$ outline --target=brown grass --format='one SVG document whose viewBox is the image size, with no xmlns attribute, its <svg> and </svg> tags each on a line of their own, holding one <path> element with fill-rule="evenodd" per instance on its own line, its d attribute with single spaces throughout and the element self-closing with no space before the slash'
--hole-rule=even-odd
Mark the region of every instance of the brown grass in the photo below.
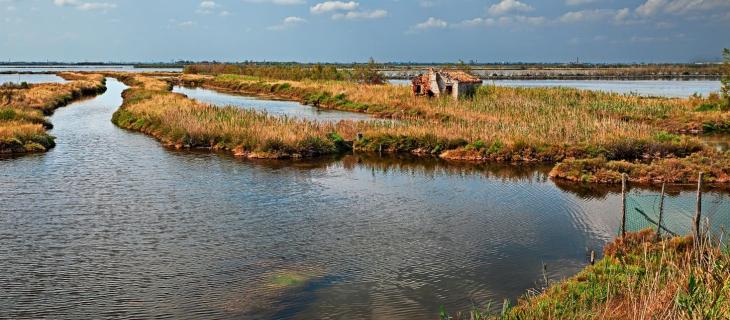
<svg viewBox="0 0 730 320">
<path fill-rule="evenodd" d="M 705 149 L 700 141 L 692 137 L 672 134 L 707 120 L 724 121 L 729 112 L 717 110 L 699 112 L 693 111 L 705 100 L 648 98 L 561 88 L 509 88 L 488 86 L 481 88 L 473 99 L 463 100 L 417 98 L 412 96 L 409 88 L 397 86 L 361 85 L 339 81 L 273 81 L 243 76 L 225 75 L 216 76 L 182 75 L 180 82 L 222 90 L 296 100 L 322 107 L 371 113 L 381 117 L 396 118 L 396 122 L 370 121 L 355 122 L 349 121 L 323 125 L 288 119 L 282 123 L 268 116 L 265 121 L 238 121 L 235 126 L 250 125 L 256 134 L 233 133 L 244 129 L 233 129 L 217 123 L 218 113 L 231 113 L 239 109 L 205 107 L 204 117 L 179 113 L 175 119 L 170 115 L 154 115 L 155 126 L 175 124 L 174 128 L 156 135 L 170 144 L 215 147 L 224 141 L 227 149 L 241 148 L 249 152 L 257 150 L 285 150 L 276 154 L 300 156 L 297 145 L 302 141 L 316 136 L 319 140 L 334 136 L 350 142 L 354 150 L 398 153 L 433 154 L 445 159 L 475 161 L 525 161 L 558 162 L 568 159 L 604 158 L 608 160 L 640 161 L 649 165 L 629 172 L 644 181 L 668 178 L 669 174 L 656 170 L 675 164 L 676 160 L 657 162 L 652 167 L 651 162 L 665 159 L 682 159 Z M 156 102 L 148 102 L 128 110 L 141 114 L 144 108 L 149 115 L 156 106 L 168 110 L 171 98 L 183 110 L 202 109 L 202 104 L 184 102 L 184 97 L 166 98 L 169 84 L 157 79 L 127 74 L 125 81 L 137 88 L 155 92 Z M 684 167 L 687 171 L 708 169 L 705 161 Z M 717 182 L 726 183 L 725 173 L 715 170 Z M 555 173 L 555 177 L 585 181 L 583 174 L 577 178 Z M 723 163 L 728 156 L 718 153 L 713 156 L 717 163 Z M 260 113 L 238 110 L 240 114 L 249 113 L 248 118 L 261 118 Z M 334 148 L 325 148 L 310 155 L 332 152 Z M 587 179 L 594 182 L 615 182 L 611 179 Z M 180 142 L 183 137 L 196 143 Z M 679 163 L 693 163 L 688 159 Z M 363 138 L 355 138 L 359 132 Z"/>
<path fill-rule="evenodd" d="M 60 84 L 54 83 L 32 84 L 25 88 L 0 88 L 0 153 L 11 153 L 42 152 L 54 146 L 53 137 L 46 133 L 45 129 L 50 128 L 51 124 L 46 121 L 45 116 L 50 114 L 57 108 L 65 105 L 76 99 L 102 92 L 106 89 L 104 83 L 104 76 L 98 75 L 71 73 L 61 73 L 60 76 L 72 81 L 68 83 Z"/>
<path fill-rule="evenodd" d="M 506 319 L 727 319 L 730 315 L 730 288 L 727 284 L 730 279 L 730 256 L 721 248 L 725 245 L 712 242 L 708 239 L 696 244 L 691 237 L 667 238 L 657 241 L 655 233 L 649 229 L 638 233 L 627 234 L 625 238 L 619 238 L 604 249 L 605 257 L 594 266 L 590 266 L 572 278 L 555 284 L 539 295 L 525 298 L 519 305 L 500 317 L 484 317 L 483 319 L 499 318 Z"/>
</svg>

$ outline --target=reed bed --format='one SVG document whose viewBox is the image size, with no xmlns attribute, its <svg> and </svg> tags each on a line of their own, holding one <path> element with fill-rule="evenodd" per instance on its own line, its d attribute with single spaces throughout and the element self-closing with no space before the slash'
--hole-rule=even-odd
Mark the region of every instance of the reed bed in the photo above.
<svg viewBox="0 0 730 320">
<path fill-rule="evenodd" d="M 136 86 L 123 92 L 124 104 L 114 115 L 112 120 L 117 126 L 146 133 L 157 138 L 165 144 L 179 148 L 207 148 L 230 151 L 237 155 L 252 158 L 294 158 L 336 153 L 339 148 L 345 147 L 344 142 L 335 132 L 335 127 L 331 124 L 322 124 L 288 118 L 275 117 L 265 113 L 231 107 L 218 107 L 198 102 L 168 91 L 165 81 L 140 76 L 125 81 Z"/>
<path fill-rule="evenodd" d="M 730 288 L 727 284 L 730 279 L 730 257 L 724 243 L 705 239 L 697 244 L 691 236 L 666 238 L 657 241 L 655 232 L 649 229 L 636 233 L 628 234 L 605 247 L 603 259 L 567 280 L 553 284 L 541 294 L 528 296 L 517 305 L 500 316 L 473 317 L 473 319 L 727 319 L 730 315 Z"/>
<path fill-rule="evenodd" d="M 46 120 L 45 116 L 49 115 L 57 108 L 65 105 L 77 99 L 100 93 L 106 90 L 104 77 L 96 74 L 60 73 L 60 76 L 72 82 L 61 84 L 54 83 L 34 84 L 19 86 L 5 86 L 0 89 L 0 153 L 12 153 L 43 152 L 54 146 L 54 138 L 46 133 L 45 129 L 49 129 L 53 126 Z"/>
<path fill-rule="evenodd" d="M 708 99 L 679 99 L 647 98 L 563 88 L 512 88 L 483 86 L 472 99 L 459 100 L 415 98 L 408 87 L 358 84 L 340 81 L 275 81 L 237 75 L 182 75 L 177 81 L 182 84 L 200 86 L 237 93 L 296 100 L 320 107 L 369 113 L 396 121 L 344 121 L 334 124 L 320 124 L 299 120 L 272 117 L 263 113 L 231 108 L 219 108 L 191 101 L 182 96 L 169 93 L 169 84 L 159 79 L 127 74 L 127 82 L 135 87 L 135 93 L 124 96 L 128 121 L 121 126 L 135 129 L 129 123 L 142 121 L 138 116 L 145 115 L 145 125 L 141 127 L 171 145 L 225 149 L 250 157 L 295 157 L 325 154 L 352 149 L 359 151 L 399 153 L 428 154 L 451 160 L 520 162 L 567 162 L 572 169 L 553 176 L 578 181 L 614 183 L 614 179 L 586 179 L 586 170 L 576 170 L 575 159 L 606 159 L 601 165 L 608 166 L 611 161 L 628 161 L 622 169 L 602 176 L 614 176 L 616 172 L 636 175 L 635 180 L 654 181 L 662 177 L 669 179 L 669 174 L 656 171 L 666 166 L 676 166 L 676 160 L 652 163 L 660 160 L 681 158 L 687 171 L 706 170 L 713 182 L 728 183 L 725 171 L 713 169 L 719 164 L 725 163 L 730 156 L 720 153 L 689 157 L 706 149 L 698 139 L 671 132 L 681 132 L 686 125 L 698 119 L 713 119 L 719 121 L 728 117 L 728 112 L 720 109 L 696 111 Z M 306 152 L 299 146 L 310 138 L 325 143 Z"/>
</svg>

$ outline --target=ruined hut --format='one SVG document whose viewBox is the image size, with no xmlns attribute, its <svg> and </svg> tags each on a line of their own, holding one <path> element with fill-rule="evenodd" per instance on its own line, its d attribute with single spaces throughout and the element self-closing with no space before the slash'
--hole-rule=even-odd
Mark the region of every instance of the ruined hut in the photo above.
<svg viewBox="0 0 730 320">
<path fill-rule="evenodd" d="M 463 71 L 436 71 L 433 69 L 429 69 L 428 73 L 420 75 L 412 79 L 412 88 L 414 95 L 419 96 L 438 97 L 442 95 L 446 96 L 450 96 L 456 99 L 463 97 L 470 97 L 474 95 L 478 87 L 482 85 L 482 80 Z"/>
</svg>

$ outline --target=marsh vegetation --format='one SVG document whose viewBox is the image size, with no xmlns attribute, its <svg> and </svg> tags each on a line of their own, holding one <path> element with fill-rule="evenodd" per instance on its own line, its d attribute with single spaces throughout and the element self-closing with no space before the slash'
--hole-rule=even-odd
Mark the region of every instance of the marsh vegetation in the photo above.
<svg viewBox="0 0 730 320">
<path fill-rule="evenodd" d="M 690 182 L 699 170 L 707 171 L 709 182 L 728 183 L 727 154 L 704 146 L 695 134 L 725 132 L 730 125 L 730 115 L 722 98 L 717 94 L 706 97 L 696 96 L 684 99 L 633 96 L 563 88 L 510 88 L 495 86 L 482 86 L 473 99 L 452 100 L 415 98 L 406 86 L 378 86 L 328 80 L 273 80 L 269 78 L 223 74 L 217 75 L 200 75 L 184 74 L 179 81 L 183 84 L 239 93 L 288 99 L 319 107 L 373 114 L 377 117 L 399 119 L 399 123 L 386 126 L 361 122 L 342 122 L 328 129 L 352 144 L 354 150 L 380 152 L 430 154 L 451 160 L 567 163 L 554 169 L 553 176 L 578 181 L 616 183 L 621 173 L 628 173 L 635 182 Z"/>
<path fill-rule="evenodd" d="M 77 99 L 97 94 L 105 91 L 104 78 L 99 75 L 94 75 L 70 73 L 63 73 L 59 75 L 70 82 L 61 84 L 55 83 L 29 84 L 24 82 L 19 84 L 3 84 L 0 88 L 0 153 L 14 153 L 37 152 L 45 151 L 54 146 L 54 138 L 45 131 L 53 126 L 44 118 L 57 108 L 65 105 Z"/>
</svg>

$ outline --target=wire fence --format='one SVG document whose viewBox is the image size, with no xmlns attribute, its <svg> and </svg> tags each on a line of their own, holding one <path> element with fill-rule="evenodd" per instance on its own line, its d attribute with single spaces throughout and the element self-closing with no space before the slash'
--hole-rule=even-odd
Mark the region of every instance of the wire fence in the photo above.
<svg viewBox="0 0 730 320">
<path fill-rule="evenodd" d="M 700 232 L 719 236 L 723 235 L 730 223 L 730 199 L 724 194 L 719 193 L 707 194 L 700 192 L 699 201 L 697 196 L 691 197 L 685 195 L 667 195 L 663 192 L 648 194 L 644 192 L 635 191 L 629 192 L 624 189 L 623 196 L 625 207 L 625 219 L 622 224 L 622 230 L 618 231 L 635 232 L 650 228 L 657 231 L 662 235 L 686 235 L 695 233 L 695 221 L 699 208 L 700 226 Z"/>
</svg>

